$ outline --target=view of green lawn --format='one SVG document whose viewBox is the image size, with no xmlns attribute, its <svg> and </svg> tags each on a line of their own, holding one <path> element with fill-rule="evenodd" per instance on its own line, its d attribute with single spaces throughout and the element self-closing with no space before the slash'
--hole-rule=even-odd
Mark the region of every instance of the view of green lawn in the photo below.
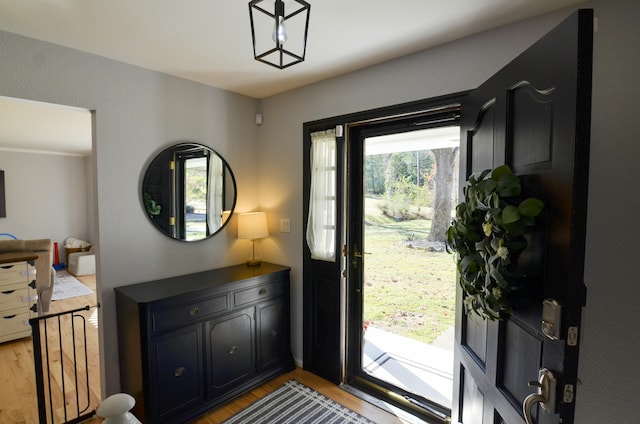
<svg viewBox="0 0 640 424">
<path fill-rule="evenodd" d="M 418 219 L 403 221 L 397 221 L 383 214 L 378 206 L 379 199 L 367 196 L 365 210 L 365 256 L 364 309 L 363 320 L 368 321 L 371 326 L 426 343 L 431 343 L 446 330 L 454 325 L 455 315 L 455 264 L 452 256 L 445 251 L 431 251 L 425 247 L 418 246 L 428 237 L 431 223 L 430 219 Z"/>
</svg>

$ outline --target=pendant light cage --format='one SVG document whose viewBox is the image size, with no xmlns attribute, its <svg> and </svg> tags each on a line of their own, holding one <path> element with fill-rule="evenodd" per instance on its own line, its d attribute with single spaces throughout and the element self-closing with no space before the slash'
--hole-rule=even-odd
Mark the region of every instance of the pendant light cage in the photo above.
<svg viewBox="0 0 640 424">
<path fill-rule="evenodd" d="M 249 6 L 254 58 L 259 61 L 280 69 L 284 69 L 305 60 L 310 10 L 310 4 L 302 0 L 251 0 Z"/>
</svg>

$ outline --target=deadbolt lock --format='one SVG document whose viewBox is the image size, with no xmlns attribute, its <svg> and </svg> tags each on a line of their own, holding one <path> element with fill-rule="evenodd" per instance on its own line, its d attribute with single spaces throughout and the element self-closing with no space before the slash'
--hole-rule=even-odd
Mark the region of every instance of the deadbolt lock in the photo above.
<svg viewBox="0 0 640 424">
<path fill-rule="evenodd" d="M 541 330 L 546 336 L 553 340 L 559 340 L 561 335 L 561 315 L 562 307 L 555 299 L 545 299 L 543 302 Z"/>
</svg>

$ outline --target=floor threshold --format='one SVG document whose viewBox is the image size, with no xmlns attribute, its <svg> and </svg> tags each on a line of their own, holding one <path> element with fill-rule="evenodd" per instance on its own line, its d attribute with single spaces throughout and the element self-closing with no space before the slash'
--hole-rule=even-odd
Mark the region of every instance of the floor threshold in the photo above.
<svg viewBox="0 0 640 424">
<path fill-rule="evenodd" d="M 403 424 L 439 424 L 443 421 L 427 421 L 401 408 L 368 393 L 360 389 L 349 384 L 341 384 L 339 387 L 355 396 L 397 417 Z"/>
</svg>

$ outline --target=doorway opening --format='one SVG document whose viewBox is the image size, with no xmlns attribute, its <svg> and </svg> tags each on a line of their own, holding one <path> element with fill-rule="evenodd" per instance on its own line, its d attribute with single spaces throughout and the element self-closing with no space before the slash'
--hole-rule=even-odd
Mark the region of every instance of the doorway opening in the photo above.
<svg viewBox="0 0 640 424">
<path fill-rule="evenodd" d="M 19 239 L 50 239 L 62 245 L 67 238 L 72 236 L 87 240 L 94 246 L 98 246 L 96 195 L 94 191 L 95 173 L 94 127 L 96 113 L 84 108 L 0 96 L 0 148 L 2 159 L 0 166 L 6 173 L 6 188 L 15 194 L 7 204 L 7 216 L 2 223 Z M 53 293 L 53 301 L 49 310 L 39 316 L 56 314 L 90 305 L 92 307 L 81 314 L 86 322 L 90 380 L 90 398 L 94 407 L 98 406 L 102 391 L 99 336 L 98 292 L 100 284 L 95 274 L 72 275 L 63 270 L 57 270 Z M 0 422 L 11 421 L 29 422 L 36 421 L 38 416 L 33 341 L 32 337 L 13 340 L 0 344 L 0 355 L 6 375 L 13 376 L 5 382 L 12 390 L 0 400 Z M 51 381 L 55 387 L 53 401 L 59 403 L 63 380 L 51 376 Z M 68 369 L 70 355 L 63 354 L 60 363 Z M 56 327 L 48 333 L 52 336 L 67 332 Z M 68 258 L 61 256 L 59 264 L 69 263 Z M 43 205 L 57 205 L 46 208 L 47 212 L 43 217 Z M 40 184 L 27 184 L 33 181 L 47 182 Z M 31 317 L 36 317 L 39 312 L 33 311 Z M 65 412 L 63 407 L 56 414 Z"/>
<path fill-rule="evenodd" d="M 362 369 L 368 375 L 450 408 L 453 385 L 453 344 L 455 317 L 455 264 L 445 248 L 445 230 L 451 220 L 451 212 L 457 202 L 457 181 L 459 138 L 459 126 L 449 126 L 405 133 L 365 138 L 364 248 L 363 315 L 363 333 Z M 437 204 L 435 191 L 446 190 L 446 204 Z M 436 186 L 439 177 L 444 187 Z M 443 223 L 436 223 L 436 219 L 443 219 Z"/>
<path fill-rule="evenodd" d="M 457 205 L 460 134 L 458 109 L 454 107 L 444 111 L 438 110 L 422 116 L 361 125 L 349 130 L 347 185 L 349 196 L 347 232 L 351 253 L 347 292 L 350 297 L 347 330 L 347 379 L 351 385 L 392 403 L 399 403 L 424 415 L 444 421 L 450 414 L 454 381 L 453 354 L 456 308 L 456 265 L 445 247 L 446 233 Z"/>
<path fill-rule="evenodd" d="M 309 239 L 305 238 L 304 289 L 304 368 L 367 398 L 372 396 L 393 408 L 402 409 L 429 421 L 446 422 L 451 413 L 452 372 L 449 364 L 453 363 L 452 335 L 455 318 L 455 263 L 444 247 L 444 233 L 450 224 L 457 191 L 460 104 L 465 92 L 436 98 L 358 113 L 305 124 L 305 216 L 309 217 L 307 232 L 312 224 L 332 235 L 323 239 L 335 245 L 328 257 L 313 256 Z M 333 179 L 325 178 L 320 162 L 312 154 L 321 136 L 335 140 Z M 335 220 L 315 222 L 311 218 L 330 216 L 311 209 L 312 194 L 335 212 Z M 448 171 L 448 188 L 437 190 L 438 169 Z M 312 193 L 312 182 L 314 175 L 326 183 L 318 198 L 317 187 Z M 440 239 L 430 240 L 432 234 L 442 233 Z M 442 351 L 444 360 L 434 354 L 435 350 Z M 433 207 L 441 202 L 450 208 Z M 423 353 L 424 346 L 433 352 Z M 449 163 L 439 164 L 446 157 Z M 403 378 L 404 373 L 414 378 Z"/>
</svg>

